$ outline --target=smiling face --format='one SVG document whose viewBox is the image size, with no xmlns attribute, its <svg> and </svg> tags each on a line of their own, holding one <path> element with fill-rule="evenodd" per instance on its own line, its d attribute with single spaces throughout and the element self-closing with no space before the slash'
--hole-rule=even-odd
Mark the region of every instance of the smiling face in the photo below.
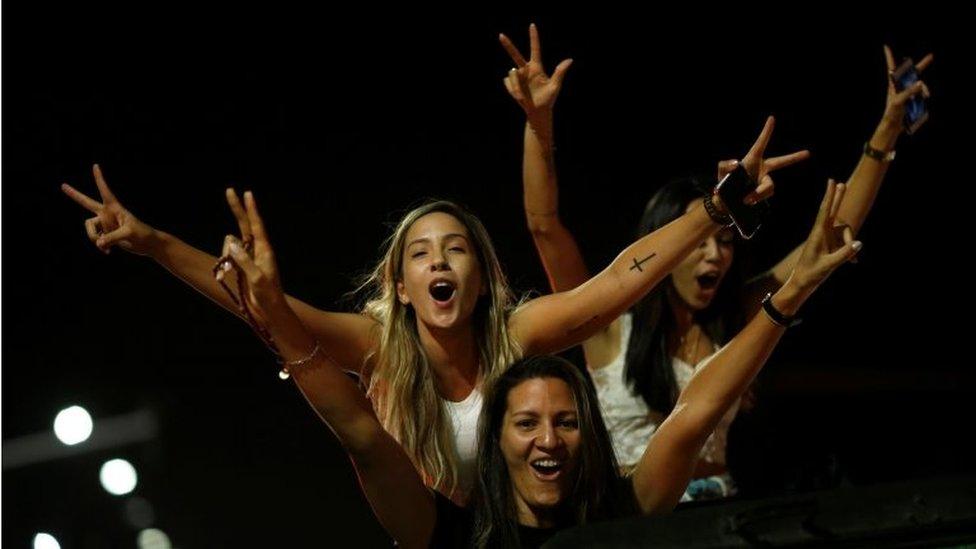
<svg viewBox="0 0 976 549">
<path fill-rule="evenodd" d="M 508 395 L 507 406 L 501 425 L 500 449 L 507 466 L 519 515 L 531 516 L 552 511 L 571 495 L 577 477 L 582 436 L 576 403 L 571 389 L 565 381 L 551 377 L 529 379 L 512 388 Z"/>
<path fill-rule="evenodd" d="M 721 282 L 730 269 L 734 255 L 734 234 L 732 228 L 723 228 L 718 232 L 704 240 L 700 245 L 685 257 L 671 273 L 672 286 L 679 297 L 693 310 L 698 311 L 707 308 L 715 297 Z M 689 210 L 699 202 L 695 201 L 688 205 Z"/>
<path fill-rule="evenodd" d="M 418 218 L 407 231 L 402 257 L 401 280 L 397 281 L 397 296 L 401 303 L 412 306 L 419 321 L 431 328 L 447 329 L 458 325 L 470 319 L 479 298 L 486 290 L 475 246 L 464 224 L 450 214 L 435 211 Z"/>
</svg>

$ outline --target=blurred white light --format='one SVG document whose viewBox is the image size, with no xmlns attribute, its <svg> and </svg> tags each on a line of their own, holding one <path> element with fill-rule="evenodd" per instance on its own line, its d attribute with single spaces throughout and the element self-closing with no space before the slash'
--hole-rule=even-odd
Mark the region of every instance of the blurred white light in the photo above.
<svg viewBox="0 0 976 549">
<path fill-rule="evenodd" d="M 50 534 L 41 532 L 36 534 L 33 541 L 33 549 L 60 549 L 60 545 L 56 539 Z"/>
<path fill-rule="evenodd" d="M 88 412 L 83 408 L 79 406 L 72 406 L 59 412 L 56 417 L 54 423 L 54 430 L 57 437 L 61 442 L 67 445 L 73 445 L 87 440 L 91 434 L 93 427 L 92 419 Z"/>
<path fill-rule="evenodd" d="M 137 542 L 139 549 L 171 549 L 172 547 L 170 540 L 166 534 L 160 529 L 150 528 L 140 531 L 137 538 Z"/>
<path fill-rule="evenodd" d="M 113 459 L 103 464 L 100 471 L 100 480 L 105 490 L 114 495 L 123 495 L 132 491 L 135 487 L 137 483 L 137 476 L 135 468 L 128 462 L 122 459 Z"/>
</svg>

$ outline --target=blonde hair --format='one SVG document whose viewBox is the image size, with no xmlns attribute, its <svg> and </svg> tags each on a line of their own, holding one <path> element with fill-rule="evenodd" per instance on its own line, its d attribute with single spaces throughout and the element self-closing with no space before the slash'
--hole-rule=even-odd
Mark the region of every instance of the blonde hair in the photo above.
<svg viewBox="0 0 976 549">
<path fill-rule="evenodd" d="M 472 317 L 479 354 L 481 384 L 485 387 L 521 356 L 521 351 L 507 330 L 507 322 L 515 302 L 487 232 L 477 218 L 459 205 L 446 201 L 432 201 L 413 209 L 403 217 L 385 244 L 385 252 L 372 272 L 359 288 L 370 291 L 362 311 L 381 325 L 377 348 L 369 358 L 373 364 L 367 392 L 385 429 L 397 439 L 430 486 L 447 494 L 454 492 L 459 485 L 456 449 L 452 429 L 443 400 L 437 393 L 432 372 L 418 335 L 415 315 L 411 307 L 400 302 L 397 295 L 397 282 L 402 280 L 402 261 L 408 229 L 421 217 L 434 212 L 442 212 L 453 216 L 465 226 L 475 248 L 488 293 L 480 298 Z"/>
</svg>

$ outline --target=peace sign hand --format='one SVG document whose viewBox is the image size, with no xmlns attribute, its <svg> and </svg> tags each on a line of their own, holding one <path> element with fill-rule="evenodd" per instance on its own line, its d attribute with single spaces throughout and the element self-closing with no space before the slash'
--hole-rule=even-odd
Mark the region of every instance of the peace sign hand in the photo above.
<svg viewBox="0 0 976 549">
<path fill-rule="evenodd" d="M 927 99 L 931 95 L 926 84 L 921 80 L 901 91 L 897 90 L 891 76 L 897 67 L 894 55 L 889 46 L 885 45 L 884 51 L 888 73 L 886 104 L 883 117 L 883 121 L 893 127 L 904 129 L 904 120 L 906 105 L 911 98 L 920 94 Z M 929 53 L 915 65 L 916 72 L 920 75 L 934 60 L 933 54 Z"/>
<path fill-rule="evenodd" d="M 529 26 L 530 44 L 530 57 L 527 61 L 509 38 L 503 34 L 498 35 L 500 42 L 516 65 L 502 81 L 509 93 L 522 108 L 530 119 L 542 114 L 548 114 L 552 109 L 561 88 L 566 72 L 572 63 L 572 59 L 565 59 L 557 65 L 551 76 L 546 74 L 542 61 L 541 46 L 537 28 L 534 23 Z"/>
<path fill-rule="evenodd" d="M 102 202 L 95 200 L 64 182 L 61 186 L 62 191 L 80 205 L 96 216 L 85 220 L 85 228 L 90 240 L 103 252 L 108 254 L 113 246 L 117 246 L 129 252 L 141 255 L 148 255 L 158 235 L 155 229 L 139 220 L 120 203 L 108 186 L 98 164 L 93 164 L 93 174 Z"/>
</svg>

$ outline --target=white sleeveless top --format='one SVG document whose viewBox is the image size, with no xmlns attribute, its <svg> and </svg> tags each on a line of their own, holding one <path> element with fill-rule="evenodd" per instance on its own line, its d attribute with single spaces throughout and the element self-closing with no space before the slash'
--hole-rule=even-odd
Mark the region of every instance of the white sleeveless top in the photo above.
<svg viewBox="0 0 976 549">
<path fill-rule="evenodd" d="M 610 435 L 620 466 L 632 466 L 638 463 L 651 437 L 665 418 L 664 414 L 650 409 L 641 396 L 632 393 L 625 379 L 625 362 L 627 347 L 632 328 L 632 318 L 630 314 L 620 316 L 620 342 L 618 355 L 605 367 L 590 371 L 596 390 L 602 414 Z M 738 399 L 707 440 L 699 456 L 707 462 L 725 465 L 725 453 L 728 430 L 737 412 L 739 405 Z M 684 391 L 696 369 L 707 363 L 714 355 L 714 353 L 695 366 L 690 365 L 676 357 L 672 357 L 672 366 L 679 390 Z"/>
<path fill-rule="evenodd" d="M 455 402 L 444 400 L 445 406 L 451 419 L 458 461 L 458 488 L 461 493 L 467 495 L 471 493 L 476 473 L 477 443 L 477 431 L 478 421 L 483 404 L 483 397 L 480 387 L 475 387 L 463 401 Z"/>
</svg>

